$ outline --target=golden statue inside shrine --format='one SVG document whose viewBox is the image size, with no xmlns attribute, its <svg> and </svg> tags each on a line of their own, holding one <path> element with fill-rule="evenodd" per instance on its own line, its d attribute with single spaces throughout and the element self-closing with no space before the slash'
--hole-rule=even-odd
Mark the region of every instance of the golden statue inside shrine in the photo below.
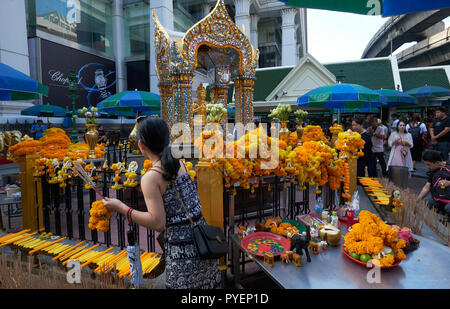
<svg viewBox="0 0 450 309">
<path fill-rule="evenodd" d="M 206 90 L 202 84 L 201 82 L 197 89 L 197 101 L 194 102 L 192 106 L 192 113 L 201 116 L 202 122 L 205 123 L 206 121 L 206 105 L 211 103 L 207 101 L 206 100 Z"/>
<path fill-rule="evenodd" d="M 227 11 L 224 0 L 218 0 L 214 9 L 206 16 L 187 31 L 182 39 L 174 36 L 170 36 L 159 21 L 155 10 L 153 10 L 153 19 L 155 26 L 155 37 L 154 41 L 156 61 L 156 72 L 158 77 L 161 100 L 161 117 L 171 127 L 176 123 L 186 123 L 192 130 L 194 112 L 206 119 L 206 93 L 201 89 L 197 96 L 197 101 L 193 103 L 192 94 L 192 86 L 194 79 L 200 77 L 209 84 L 211 91 L 212 103 L 222 103 L 227 109 L 228 101 L 228 92 L 231 81 L 234 86 L 235 123 L 241 123 L 245 125 L 253 122 L 253 99 L 255 72 L 259 56 L 259 51 L 253 47 L 241 29 L 234 24 Z M 207 82 L 204 77 L 211 80 Z"/>
</svg>

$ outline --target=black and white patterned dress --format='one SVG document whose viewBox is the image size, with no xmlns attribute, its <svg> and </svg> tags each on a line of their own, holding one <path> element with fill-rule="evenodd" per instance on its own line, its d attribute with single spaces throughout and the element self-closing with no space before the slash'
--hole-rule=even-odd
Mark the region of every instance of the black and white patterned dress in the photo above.
<svg viewBox="0 0 450 309">
<path fill-rule="evenodd" d="M 190 222 L 173 186 L 170 182 L 163 196 L 166 215 L 165 243 L 166 261 L 166 288 L 171 289 L 215 289 L 220 287 L 221 277 L 218 260 L 203 260 L 199 258 L 193 240 Z M 195 223 L 206 223 L 201 211 L 201 206 L 196 186 L 187 173 L 177 177 L 173 182 L 187 209 L 190 216 Z"/>
</svg>

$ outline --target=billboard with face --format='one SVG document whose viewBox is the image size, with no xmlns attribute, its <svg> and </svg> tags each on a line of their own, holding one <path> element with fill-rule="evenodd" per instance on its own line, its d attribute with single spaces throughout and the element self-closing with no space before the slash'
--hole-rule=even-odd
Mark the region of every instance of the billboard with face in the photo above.
<svg viewBox="0 0 450 309">
<path fill-rule="evenodd" d="M 71 110 L 72 103 L 70 98 L 69 85 L 69 74 L 74 70 L 79 80 L 78 87 L 78 97 L 76 101 L 76 108 L 95 106 L 103 100 L 116 93 L 116 85 L 115 62 L 109 59 L 97 56 L 90 53 L 65 46 L 49 41 L 41 39 L 41 54 L 42 84 L 49 86 L 49 96 L 43 98 L 43 103 L 67 107 Z"/>
</svg>

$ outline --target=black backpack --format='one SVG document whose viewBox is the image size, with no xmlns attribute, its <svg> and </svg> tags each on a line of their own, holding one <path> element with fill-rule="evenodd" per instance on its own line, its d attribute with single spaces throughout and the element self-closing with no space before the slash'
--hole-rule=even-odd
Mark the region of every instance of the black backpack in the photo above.
<svg viewBox="0 0 450 309">
<path fill-rule="evenodd" d="M 450 180 L 450 170 L 445 167 L 442 167 L 437 171 L 433 173 L 432 177 L 431 190 L 431 194 L 434 200 L 437 201 L 445 203 L 450 203 L 450 186 L 443 188 L 441 188 L 440 183 L 439 185 L 440 180 Z"/>
<path fill-rule="evenodd" d="M 412 136 L 413 140 L 417 140 L 421 138 L 421 129 L 420 127 L 421 123 L 418 124 L 418 125 L 414 127 L 410 127 L 408 131 Z"/>
</svg>

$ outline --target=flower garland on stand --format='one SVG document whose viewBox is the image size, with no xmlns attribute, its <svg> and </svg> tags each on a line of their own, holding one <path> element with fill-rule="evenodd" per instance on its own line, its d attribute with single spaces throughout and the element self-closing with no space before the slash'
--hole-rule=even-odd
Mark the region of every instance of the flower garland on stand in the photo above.
<svg viewBox="0 0 450 309">
<path fill-rule="evenodd" d="M 118 162 L 111 165 L 111 169 L 113 170 L 115 174 L 114 179 L 113 177 L 114 185 L 110 187 L 115 190 L 119 190 L 122 189 L 122 185 L 118 183 L 121 179 L 121 174 L 125 169 L 124 165 L 122 162 Z"/>
<path fill-rule="evenodd" d="M 34 176 L 36 176 L 36 177 L 45 175 L 46 173 L 45 168 L 46 170 L 46 165 L 47 159 L 43 158 L 41 158 L 35 160 L 35 171 Z"/>
<path fill-rule="evenodd" d="M 355 159 L 365 154 L 362 151 L 365 143 L 360 134 L 349 130 L 345 131 L 347 132 L 340 132 L 337 139 L 336 144 L 336 149 L 340 150 L 340 158 L 345 161 L 344 166 L 344 186 L 343 190 L 342 197 L 348 201 L 351 197 L 349 190 L 350 188 L 350 180 L 349 159 Z"/>
<path fill-rule="evenodd" d="M 126 179 L 123 184 L 125 188 L 133 188 L 137 186 L 138 184 L 137 180 L 136 182 L 137 174 L 136 172 L 138 168 L 138 165 L 136 161 L 131 161 L 128 166 L 127 172 L 125 173 Z"/>
<path fill-rule="evenodd" d="M 65 158 L 63 161 L 63 165 L 60 171 L 58 171 L 58 175 L 57 180 L 58 178 L 59 185 L 61 188 L 65 188 L 67 185 L 66 181 L 69 177 L 70 179 L 70 174 L 68 172 L 71 168 L 72 170 L 72 163 L 69 158 Z"/>
<path fill-rule="evenodd" d="M 59 183 L 58 177 L 55 170 L 59 168 L 59 161 L 56 159 L 48 159 L 46 163 L 47 169 L 48 174 L 50 178 L 48 181 L 48 183 L 53 184 Z"/>
<path fill-rule="evenodd" d="M 361 136 L 358 132 L 350 131 L 352 130 L 347 130 L 346 132 L 342 132 L 338 134 L 338 136 L 336 144 L 336 148 L 340 150 L 341 152 L 345 153 L 347 157 L 350 157 L 355 159 L 365 154 L 362 151 L 365 143 Z"/>
<path fill-rule="evenodd" d="M 301 141 L 303 143 L 311 141 L 321 141 L 327 143 L 328 143 L 328 141 L 325 136 L 323 131 L 320 126 L 307 125 L 303 130 Z"/>
</svg>

